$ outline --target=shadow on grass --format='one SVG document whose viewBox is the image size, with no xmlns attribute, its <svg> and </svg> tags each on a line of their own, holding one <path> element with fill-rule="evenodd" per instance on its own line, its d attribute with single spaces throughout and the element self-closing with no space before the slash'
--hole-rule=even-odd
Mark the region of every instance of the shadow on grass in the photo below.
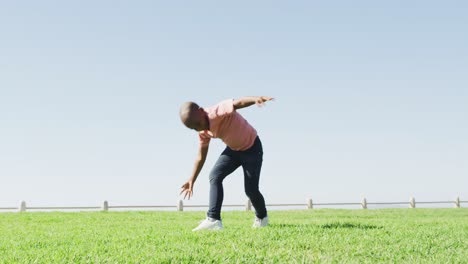
<svg viewBox="0 0 468 264">
<path fill-rule="evenodd" d="M 372 225 L 356 223 L 342 222 L 337 222 L 333 223 L 330 223 L 319 226 L 324 229 L 362 229 L 366 230 L 371 229 L 380 229 L 383 227 Z"/>
<path fill-rule="evenodd" d="M 307 228 L 312 228 L 333 229 L 359 229 L 366 230 L 377 229 L 381 229 L 384 227 L 373 225 L 356 223 L 344 222 L 332 222 L 334 223 L 329 223 L 321 225 L 307 224 L 271 224 L 270 226 L 274 228 L 302 228 L 300 229 Z"/>
</svg>

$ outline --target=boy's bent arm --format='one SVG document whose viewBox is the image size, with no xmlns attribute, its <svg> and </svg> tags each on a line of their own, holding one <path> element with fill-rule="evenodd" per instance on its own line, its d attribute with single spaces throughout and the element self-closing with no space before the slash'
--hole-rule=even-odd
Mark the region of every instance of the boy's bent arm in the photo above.
<svg viewBox="0 0 468 264">
<path fill-rule="evenodd" d="M 251 105 L 256 104 L 259 106 L 265 105 L 264 104 L 265 102 L 270 101 L 274 99 L 273 97 L 265 96 L 246 96 L 248 97 L 244 97 L 237 99 L 236 98 L 233 102 L 234 109 L 239 109 L 251 106 Z"/>
</svg>

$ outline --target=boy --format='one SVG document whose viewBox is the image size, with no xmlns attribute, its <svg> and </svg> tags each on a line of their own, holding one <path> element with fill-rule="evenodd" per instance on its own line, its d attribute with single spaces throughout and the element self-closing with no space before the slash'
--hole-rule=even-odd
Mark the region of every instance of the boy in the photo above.
<svg viewBox="0 0 468 264">
<path fill-rule="evenodd" d="M 222 181 L 240 166 L 243 166 L 245 191 L 256 211 L 256 218 L 252 227 L 263 227 L 269 224 L 264 198 L 259 190 L 259 180 L 263 156 L 262 145 L 256 131 L 236 110 L 250 106 L 254 104 L 261 106 L 266 102 L 274 99 L 265 95 L 257 97 L 245 97 L 238 99 L 231 99 L 223 101 L 216 105 L 206 109 L 200 107 L 194 102 L 185 102 L 180 109 L 180 117 L 185 126 L 198 132 L 200 144 L 198 154 L 192 174 L 188 181 L 182 185 L 181 194 L 184 194 L 184 199 L 193 195 L 193 186 L 205 162 L 211 138 L 220 138 L 227 146 L 220 156 L 209 175 L 210 186 L 209 207 L 206 219 L 192 231 L 207 230 L 219 230 L 223 228 L 220 215 L 224 195 Z"/>
</svg>

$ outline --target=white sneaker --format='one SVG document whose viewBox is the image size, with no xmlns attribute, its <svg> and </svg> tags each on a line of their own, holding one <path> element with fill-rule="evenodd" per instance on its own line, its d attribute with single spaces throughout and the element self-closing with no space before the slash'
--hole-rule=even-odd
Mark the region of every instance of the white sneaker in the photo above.
<svg viewBox="0 0 468 264">
<path fill-rule="evenodd" d="M 253 228 L 257 228 L 266 227 L 268 224 L 268 216 L 267 216 L 262 219 L 256 217 L 256 218 L 253 224 Z"/>
<path fill-rule="evenodd" d="M 215 231 L 222 230 L 223 228 L 222 222 L 219 220 L 218 220 L 208 217 L 200 223 L 199 226 L 192 230 L 192 231 L 209 230 Z"/>
</svg>

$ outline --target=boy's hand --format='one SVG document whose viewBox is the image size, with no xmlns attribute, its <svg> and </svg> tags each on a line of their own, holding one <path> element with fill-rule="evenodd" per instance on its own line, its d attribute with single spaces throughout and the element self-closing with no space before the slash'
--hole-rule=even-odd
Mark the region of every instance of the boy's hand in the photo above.
<svg viewBox="0 0 468 264">
<path fill-rule="evenodd" d="M 180 195 L 184 194 L 184 198 L 185 200 L 188 196 L 189 201 L 193 194 L 193 188 L 194 182 L 189 180 L 181 186 L 182 190 L 180 193 Z"/>
<path fill-rule="evenodd" d="M 260 106 L 260 107 L 264 105 L 265 102 L 270 101 L 275 99 L 273 97 L 265 96 L 259 96 L 255 101 L 256 105 Z"/>
<path fill-rule="evenodd" d="M 251 106 L 251 105 L 255 104 L 258 106 L 263 106 L 265 102 L 270 101 L 275 99 L 273 97 L 265 96 L 249 96 L 247 97 L 243 97 L 239 99 L 235 99 L 233 103 L 234 109 L 240 109 Z"/>
</svg>

